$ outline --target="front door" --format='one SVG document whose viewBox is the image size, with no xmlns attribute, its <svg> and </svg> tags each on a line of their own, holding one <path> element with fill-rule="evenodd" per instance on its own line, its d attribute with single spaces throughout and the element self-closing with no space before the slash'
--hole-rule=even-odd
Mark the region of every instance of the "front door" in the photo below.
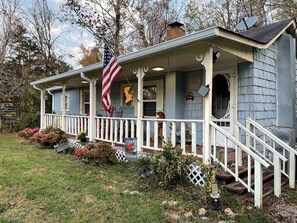
<svg viewBox="0 0 297 223">
<path fill-rule="evenodd" d="M 234 97 L 235 93 L 234 88 L 234 70 L 227 70 L 229 71 L 214 72 L 212 83 L 212 121 L 222 128 L 230 134 L 233 135 L 234 114 L 235 110 L 234 101 Z M 216 145 L 223 146 L 225 142 L 223 135 L 217 132 L 216 139 Z M 214 142 L 214 139 L 211 141 Z"/>
</svg>

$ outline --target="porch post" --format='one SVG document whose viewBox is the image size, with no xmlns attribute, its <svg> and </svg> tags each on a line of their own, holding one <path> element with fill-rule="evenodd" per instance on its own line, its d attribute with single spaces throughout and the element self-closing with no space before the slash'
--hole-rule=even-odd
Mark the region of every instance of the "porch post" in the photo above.
<svg viewBox="0 0 297 223">
<path fill-rule="evenodd" d="M 45 127 L 45 116 L 44 118 L 45 114 L 45 90 L 41 88 L 36 87 L 38 86 L 33 85 L 34 88 L 40 91 L 40 129 L 44 129 Z"/>
<path fill-rule="evenodd" d="M 210 153 L 211 155 L 211 128 L 209 122 L 211 121 L 212 111 L 212 89 L 213 67 L 213 49 L 214 48 L 210 47 L 205 50 L 205 51 L 202 58 L 197 56 L 197 60 L 198 59 L 200 58 L 201 62 L 205 69 L 205 85 L 209 85 L 209 89 L 208 95 L 205 96 L 203 100 L 204 101 L 203 108 L 204 123 L 203 142 L 203 162 L 209 164 L 211 160 Z"/>
<path fill-rule="evenodd" d="M 141 120 L 143 116 L 143 77 L 145 76 L 145 72 L 147 72 L 148 68 L 146 67 L 138 67 L 138 69 L 133 71 L 136 76 L 138 80 L 137 102 L 137 152 L 140 152 L 141 150 L 141 146 L 143 142 L 143 131 L 142 120 Z"/>
<path fill-rule="evenodd" d="M 41 89 L 40 94 L 41 92 L 40 99 L 41 97 L 40 114 L 40 129 L 44 129 L 45 127 L 45 90 L 43 89 Z"/>
<path fill-rule="evenodd" d="M 95 135 L 95 123 L 96 105 L 96 79 L 91 79 L 89 83 L 90 91 L 90 106 L 89 123 L 89 130 L 88 128 L 89 134 L 89 141 L 94 141 Z"/>
<path fill-rule="evenodd" d="M 62 130 L 65 131 L 66 129 L 66 122 L 65 118 L 66 112 L 65 104 L 66 100 L 65 101 L 66 97 L 65 99 L 66 95 L 66 86 L 64 83 L 62 86 Z"/>
</svg>

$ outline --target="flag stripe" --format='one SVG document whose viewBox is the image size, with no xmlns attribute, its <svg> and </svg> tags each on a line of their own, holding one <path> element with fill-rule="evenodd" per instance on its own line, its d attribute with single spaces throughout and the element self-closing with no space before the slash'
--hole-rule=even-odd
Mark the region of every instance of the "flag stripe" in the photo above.
<svg viewBox="0 0 297 223">
<path fill-rule="evenodd" d="M 121 66 L 118 64 L 116 58 L 114 57 L 113 56 L 108 47 L 105 43 L 104 50 L 104 59 L 103 63 L 104 65 L 102 83 L 102 104 L 104 108 L 109 116 L 111 115 L 111 110 L 112 110 L 110 93 L 111 91 L 111 87 L 113 82 L 121 72 L 122 70 Z"/>
</svg>

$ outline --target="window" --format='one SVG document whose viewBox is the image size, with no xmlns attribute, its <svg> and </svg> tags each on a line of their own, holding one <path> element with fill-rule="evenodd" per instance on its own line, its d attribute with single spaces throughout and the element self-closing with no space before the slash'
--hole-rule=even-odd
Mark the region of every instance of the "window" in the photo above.
<svg viewBox="0 0 297 223">
<path fill-rule="evenodd" d="M 65 111 L 70 111 L 70 94 L 68 93 L 69 94 L 65 94 Z M 63 102 L 62 98 L 63 100 L 62 96 L 64 95 L 61 95 L 60 100 L 60 108 L 61 112 L 63 107 L 62 105 L 62 100 Z"/>
<path fill-rule="evenodd" d="M 132 86 L 128 85 L 124 85 L 123 87 L 122 85 L 122 96 L 121 105 L 125 107 L 129 107 L 135 105 L 133 104 L 134 100 L 134 91 Z"/>
<path fill-rule="evenodd" d="M 143 89 L 143 115 L 146 116 L 156 116 L 157 108 L 157 87 L 156 85 L 152 85 L 150 86 L 144 86 Z"/>
<path fill-rule="evenodd" d="M 83 93 L 83 113 L 87 115 L 89 115 L 90 109 L 90 95 L 89 90 L 84 90 Z"/>
</svg>

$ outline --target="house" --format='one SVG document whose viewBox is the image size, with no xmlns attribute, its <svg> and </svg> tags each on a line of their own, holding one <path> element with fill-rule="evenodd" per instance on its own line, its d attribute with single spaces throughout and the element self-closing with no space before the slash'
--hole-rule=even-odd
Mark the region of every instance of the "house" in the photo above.
<svg viewBox="0 0 297 223">
<path fill-rule="evenodd" d="M 101 85 L 103 64 L 99 63 L 35 81 L 30 84 L 41 92 L 41 128 L 51 125 L 55 125 L 63 129 L 66 133 L 75 135 L 82 130 L 86 130 L 90 141 L 99 140 L 123 145 L 125 137 L 137 137 L 138 152 L 143 149 L 160 150 L 162 146 L 159 136 L 160 130 L 165 141 L 170 137 L 173 144 L 180 143 L 184 153 L 190 152 L 202 158 L 205 163 L 216 161 L 246 187 L 248 191 L 254 193 L 255 205 L 259 207 L 262 205 L 263 190 L 263 170 L 271 166 L 274 170 L 274 195 L 279 196 L 281 192 L 281 175 L 287 176 L 291 188 L 295 188 L 295 159 L 296 151 L 291 147 L 295 145 L 296 134 L 296 20 L 286 20 L 238 33 L 228 31 L 219 27 L 211 28 L 183 36 L 178 23 L 169 30 L 173 39 L 117 58 L 123 68 L 123 72 L 112 86 L 112 103 L 115 108 L 114 117 L 107 117 L 101 103 Z M 239 174 L 239 169 L 245 156 L 249 170 L 254 166 L 254 180 L 250 171 L 248 171 L 248 181 L 243 180 Z M 53 114 L 45 114 L 45 93 L 53 94 Z M 234 168 L 228 166 L 228 152 L 231 148 L 235 151 Z M 155 114 L 161 110 L 165 115 L 165 119 L 156 119 Z M 186 132 L 190 132 L 191 141 L 187 141 Z M 161 122 L 162 128 L 157 128 Z"/>
</svg>

